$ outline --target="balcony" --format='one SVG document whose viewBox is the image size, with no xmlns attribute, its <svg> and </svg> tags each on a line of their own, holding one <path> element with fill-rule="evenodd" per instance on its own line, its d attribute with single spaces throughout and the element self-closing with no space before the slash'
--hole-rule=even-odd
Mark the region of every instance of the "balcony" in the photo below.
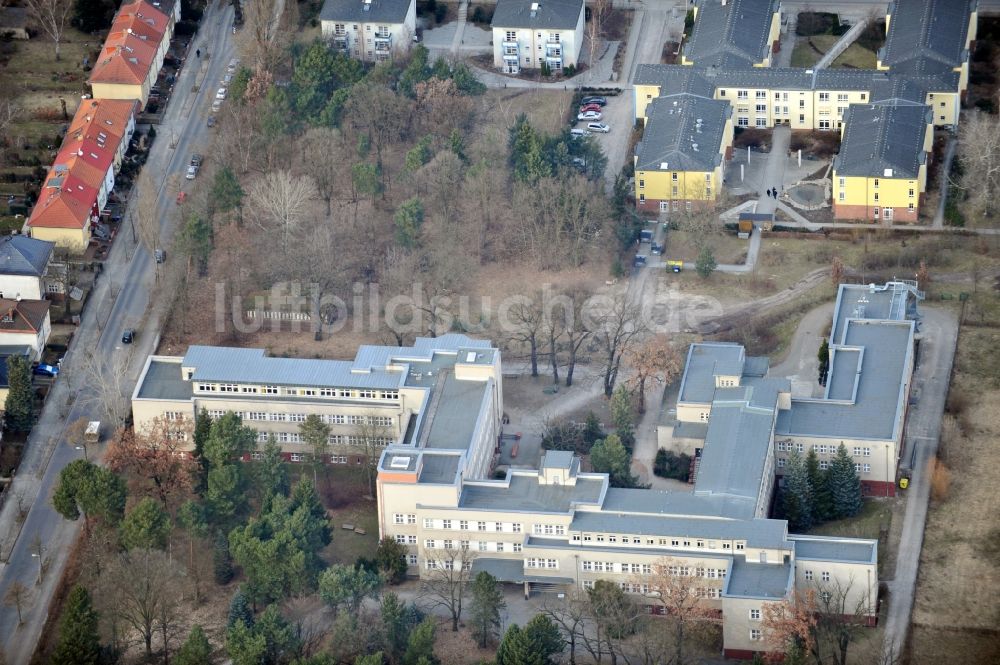
<svg viewBox="0 0 1000 665">
<path fill-rule="evenodd" d="M 375 32 L 374 35 L 374 39 L 377 45 L 380 41 L 385 42 L 391 42 L 392 38 L 391 33 L 387 32 Z"/>
</svg>

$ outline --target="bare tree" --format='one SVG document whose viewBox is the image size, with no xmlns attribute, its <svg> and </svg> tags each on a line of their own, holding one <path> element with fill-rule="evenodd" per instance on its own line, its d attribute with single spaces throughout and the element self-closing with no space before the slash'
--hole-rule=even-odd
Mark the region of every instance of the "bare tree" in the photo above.
<svg viewBox="0 0 1000 665">
<path fill-rule="evenodd" d="M 164 651 L 168 650 L 170 641 L 176 634 L 182 615 L 180 606 L 182 582 L 184 575 L 183 568 L 163 551 L 140 549 L 121 554 L 106 570 L 101 579 L 99 596 L 103 605 L 102 614 L 114 614 L 126 625 L 138 632 L 144 644 L 147 660 L 151 658 L 153 639 L 158 633 L 164 641 Z"/>
<path fill-rule="evenodd" d="M 54 43 L 55 60 L 59 61 L 61 57 L 61 44 L 64 32 L 67 26 L 74 7 L 74 0 L 25 0 L 28 14 L 40 27 L 44 33 L 52 39 Z"/>
<path fill-rule="evenodd" d="M 135 187 L 136 195 L 134 201 L 134 219 L 132 220 L 139 242 L 151 256 L 160 245 L 160 217 L 158 199 L 158 188 L 152 176 L 152 169 L 143 169 L 138 176 Z M 158 264 L 154 264 L 157 268 L 157 280 L 159 277 Z"/>
<path fill-rule="evenodd" d="M 279 18 L 277 14 L 278 4 L 277 0 L 248 0 L 243 3 L 244 15 L 243 39 L 247 44 L 247 49 L 255 63 L 255 69 L 270 69 L 277 57 L 275 46 L 275 39 Z"/>
<path fill-rule="evenodd" d="M 590 67 L 594 67 L 597 47 L 599 41 L 603 35 L 603 27 L 604 21 L 611 8 L 609 0 L 594 0 L 589 8 L 590 10 L 590 22 L 586 29 L 586 34 L 589 41 L 589 59 L 588 63 Z"/>
<path fill-rule="evenodd" d="M 310 211 L 310 201 L 317 198 L 316 186 L 310 176 L 295 176 L 287 171 L 281 170 L 268 173 L 254 180 L 249 187 L 248 198 L 249 206 L 256 211 L 257 223 L 262 230 L 276 230 L 281 234 L 283 250 L 287 250 L 290 236 L 307 217 Z"/>
<path fill-rule="evenodd" d="M 566 339 L 566 347 L 568 355 L 565 385 L 568 387 L 572 385 L 579 352 L 586 340 L 590 338 L 593 331 L 586 326 L 584 320 L 584 311 L 593 292 L 583 285 L 575 285 L 563 293 L 572 303 L 572 309 L 565 311 L 566 317 L 564 321 L 564 335 Z"/>
<path fill-rule="evenodd" d="M 337 130 L 326 127 L 315 127 L 309 129 L 299 141 L 299 152 L 302 166 L 313 179 L 319 196 L 326 204 L 326 214 L 329 218 L 332 213 L 332 202 L 338 192 L 340 184 L 348 179 L 344 171 L 344 141 Z"/>
<path fill-rule="evenodd" d="M 130 411 L 130 401 L 126 390 L 128 383 L 128 370 L 132 351 L 123 349 L 115 352 L 109 359 L 95 354 L 86 354 L 82 360 L 81 373 L 88 388 L 86 400 L 99 408 L 113 430 L 123 425 Z"/>
<path fill-rule="evenodd" d="M 697 575 L 697 569 L 692 569 L 687 562 L 667 557 L 653 565 L 652 575 L 640 578 L 641 583 L 647 583 L 655 603 L 660 606 L 673 624 L 673 646 L 674 654 L 672 663 L 685 663 L 684 649 L 690 633 L 693 629 L 709 624 L 721 624 L 721 613 L 707 604 L 705 588 L 721 589 L 721 582 L 710 583 L 702 576 L 700 580 Z M 707 583 L 704 587 L 693 586 L 696 579 L 698 584 Z"/>
<path fill-rule="evenodd" d="M 658 384 L 669 384 L 680 375 L 683 368 L 683 356 L 666 335 L 660 334 L 648 338 L 628 349 L 626 363 L 632 368 L 633 372 L 630 382 L 637 391 L 639 413 L 646 413 L 645 390 L 648 382 L 652 381 Z"/>
<path fill-rule="evenodd" d="M 463 609 L 463 605 L 467 591 L 472 579 L 471 570 L 476 554 L 465 546 L 424 552 L 427 569 L 421 573 L 421 596 L 430 608 L 441 607 L 451 618 L 453 631 L 457 631 Z"/>
<path fill-rule="evenodd" d="M 18 625 L 23 624 L 22 609 L 28 598 L 29 593 L 29 589 L 18 580 L 14 580 L 8 589 L 7 593 L 5 594 L 4 601 L 6 605 L 15 607 L 18 619 Z"/>
<path fill-rule="evenodd" d="M 674 214 L 673 219 L 681 230 L 690 234 L 692 243 L 699 249 L 703 248 L 709 244 L 712 238 L 720 234 L 723 228 L 718 214 L 714 208 L 696 208 L 690 211 L 685 211 Z"/>
<path fill-rule="evenodd" d="M 615 294 L 602 312 L 597 313 L 597 326 L 594 334 L 600 345 L 604 356 L 602 369 L 604 393 L 608 398 L 613 394 L 623 359 L 628 355 L 632 346 L 638 342 L 645 331 L 641 308 L 637 303 L 631 284 L 626 289 Z"/>
<path fill-rule="evenodd" d="M 544 315 L 541 308 L 540 293 L 536 292 L 532 296 L 518 295 L 502 305 L 501 322 L 508 322 L 514 326 L 513 330 L 507 331 L 512 340 L 528 345 L 532 377 L 538 377 L 538 349 L 544 321 Z"/>
<path fill-rule="evenodd" d="M 818 662 L 827 662 L 827 658 L 835 665 L 847 665 L 849 648 L 863 633 L 868 620 L 874 613 L 874 600 L 866 590 L 855 588 L 854 578 L 844 581 L 837 579 L 831 582 L 818 584 L 815 596 L 817 609 L 815 631 L 815 654 Z"/>
<path fill-rule="evenodd" d="M 996 211 L 996 202 L 1000 196 L 1000 120 L 997 116 L 974 110 L 963 122 L 959 134 L 957 156 L 962 167 L 962 172 L 957 184 L 965 193 L 965 210 L 970 218 L 991 217 Z"/>
<path fill-rule="evenodd" d="M 570 665 L 576 665 L 576 651 L 578 644 L 585 638 L 589 613 L 589 599 L 585 593 L 575 587 L 568 593 L 559 598 L 550 594 L 546 595 L 540 608 L 541 613 L 549 617 L 559 629 L 566 643 Z"/>
<path fill-rule="evenodd" d="M 390 427 L 382 423 L 379 419 L 384 418 L 375 411 L 361 416 L 361 422 L 356 425 L 353 433 L 350 437 L 349 449 L 363 456 L 363 460 L 360 469 L 371 497 L 375 495 L 375 481 L 377 474 L 379 460 L 383 449 L 394 440 Z"/>
</svg>

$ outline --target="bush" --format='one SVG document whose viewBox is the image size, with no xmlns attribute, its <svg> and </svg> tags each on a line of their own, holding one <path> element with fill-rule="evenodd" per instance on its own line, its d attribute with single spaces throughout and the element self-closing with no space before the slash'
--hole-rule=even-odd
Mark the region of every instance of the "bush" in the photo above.
<svg viewBox="0 0 1000 665">
<path fill-rule="evenodd" d="M 689 478 L 691 460 L 690 456 L 684 453 L 677 454 L 671 451 L 663 449 L 659 449 L 654 460 L 654 474 L 661 477 L 676 479 L 686 483 Z"/>
<path fill-rule="evenodd" d="M 951 478 L 951 472 L 940 459 L 933 459 L 928 462 L 931 479 L 931 496 L 933 500 L 938 501 L 944 500 L 947 497 L 950 486 Z"/>
<path fill-rule="evenodd" d="M 442 4 L 438 5 L 436 4 L 434 8 L 434 15 L 436 23 L 441 24 L 439 23 L 443 22 L 447 14 L 447 5 Z"/>
</svg>

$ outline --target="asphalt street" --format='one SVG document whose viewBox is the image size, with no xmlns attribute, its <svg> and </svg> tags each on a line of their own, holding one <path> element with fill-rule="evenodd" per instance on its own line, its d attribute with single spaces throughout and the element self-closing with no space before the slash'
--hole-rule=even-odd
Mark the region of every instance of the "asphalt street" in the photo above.
<svg viewBox="0 0 1000 665">
<path fill-rule="evenodd" d="M 31 507 L 21 530 L 16 529 L 16 501 L 7 501 L 0 513 L 0 534 L 4 535 L 0 581 L 0 599 L 17 580 L 31 591 L 22 609 L 23 621 L 19 626 L 15 607 L 0 605 L 0 644 L 5 646 L 7 663 L 28 663 L 45 623 L 51 598 L 80 524 L 66 521 L 51 507 L 50 497 L 62 468 L 85 453 L 62 443 L 66 425 L 80 418 L 101 419 L 100 406 L 89 396 L 83 375 L 87 356 L 109 359 L 120 358 L 129 364 L 125 393 L 129 396 L 145 356 L 154 350 L 159 312 L 147 309 L 155 286 L 155 262 L 144 248 L 135 245 L 126 221 L 98 283 L 63 364 L 63 375 L 56 382 L 31 436 L 11 491 L 23 494 L 23 505 Z M 172 181 L 182 181 L 192 151 L 207 145 L 211 131 L 205 126 L 214 92 L 235 50 L 231 40 L 232 10 L 228 4 L 215 3 L 206 11 L 200 31 L 193 43 L 145 166 L 159 187 L 158 205 L 162 245 L 169 248 L 179 218 Z M 121 344 L 121 335 L 124 327 L 137 327 L 136 343 L 130 347 Z M 199 74 L 201 61 L 208 59 L 206 72 Z M 201 59 L 193 57 L 195 48 L 201 48 Z M 36 583 L 42 568 L 41 584 Z M 36 556 L 41 543 L 41 557 Z"/>
</svg>

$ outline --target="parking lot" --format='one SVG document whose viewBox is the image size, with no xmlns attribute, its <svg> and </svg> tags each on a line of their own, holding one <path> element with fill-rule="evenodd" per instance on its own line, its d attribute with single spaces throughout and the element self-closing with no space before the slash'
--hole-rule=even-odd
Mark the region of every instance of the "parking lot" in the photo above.
<svg viewBox="0 0 1000 665">
<path fill-rule="evenodd" d="M 602 109 L 602 118 L 599 122 L 607 124 L 611 130 L 607 133 L 594 133 L 597 142 L 608 159 L 608 163 L 605 175 L 607 182 L 611 185 L 625 163 L 626 158 L 631 159 L 631 155 L 626 155 L 633 117 L 630 93 L 627 90 L 624 94 L 616 96 L 606 96 L 608 104 Z M 575 126 L 579 128 L 585 128 L 588 122 L 580 121 Z"/>
</svg>

